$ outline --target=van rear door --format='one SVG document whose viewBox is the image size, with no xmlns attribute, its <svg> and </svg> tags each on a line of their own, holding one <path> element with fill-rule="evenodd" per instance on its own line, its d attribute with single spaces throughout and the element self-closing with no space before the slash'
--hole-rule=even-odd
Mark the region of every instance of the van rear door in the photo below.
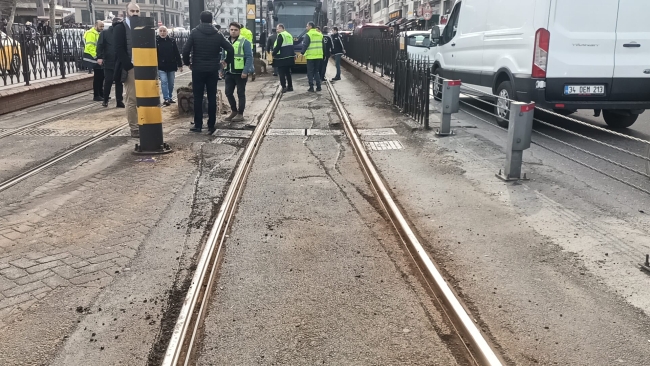
<svg viewBox="0 0 650 366">
<path fill-rule="evenodd" d="M 617 38 L 615 52 L 615 63 L 612 93 L 612 100 L 641 101 L 650 101 L 650 23 L 648 19 L 650 12 L 650 0 L 620 0 L 619 4 L 617 28 Z"/>
<path fill-rule="evenodd" d="M 617 17 L 619 0 L 554 0 L 551 6 L 549 17 L 550 44 L 548 53 L 546 97 L 548 101 L 567 99 L 580 99 L 585 97 L 578 95 L 566 95 L 566 86 L 583 85 L 603 85 L 606 95 L 588 97 L 593 100 L 605 100 L 609 94 L 614 73 Z M 626 1 L 637 2 L 637 0 L 621 0 Z"/>
</svg>

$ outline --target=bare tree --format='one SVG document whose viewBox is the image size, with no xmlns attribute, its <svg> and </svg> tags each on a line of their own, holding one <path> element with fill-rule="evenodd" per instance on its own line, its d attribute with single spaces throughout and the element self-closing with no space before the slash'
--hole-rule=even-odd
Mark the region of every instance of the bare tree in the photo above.
<svg viewBox="0 0 650 366">
<path fill-rule="evenodd" d="M 7 13 L 8 11 L 9 15 L 7 26 L 7 34 L 11 36 L 12 34 L 12 27 L 16 12 L 17 0 L 0 0 L 0 8 L 2 11 L 3 15 Z"/>
<path fill-rule="evenodd" d="M 54 36 L 55 24 L 55 16 L 56 4 L 56 0 L 49 0 L 49 23 L 52 34 L 50 35 Z"/>
<path fill-rule="evenodd" d="M 206 8 L 213 13 L 213 18 L 215 18 L 224 11 L 223 8 L 225 4 L 229 2 L 228 0 L 207 0 L 205 4 Z"/>
</svg>

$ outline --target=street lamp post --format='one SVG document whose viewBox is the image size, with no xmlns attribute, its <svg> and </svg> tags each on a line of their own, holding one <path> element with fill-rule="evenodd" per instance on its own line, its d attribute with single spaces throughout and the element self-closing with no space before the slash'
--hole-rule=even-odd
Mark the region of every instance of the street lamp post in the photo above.
<svg viewBox="0 0 650 366">
<path fill-rule="evenodd" d="M 163 20 L 163 25 L 167 26 L 167 21 L 166 4 L 167 0 L 162 0 L 163 2 L 163 14 L 164 19 Z"/>
</svg>

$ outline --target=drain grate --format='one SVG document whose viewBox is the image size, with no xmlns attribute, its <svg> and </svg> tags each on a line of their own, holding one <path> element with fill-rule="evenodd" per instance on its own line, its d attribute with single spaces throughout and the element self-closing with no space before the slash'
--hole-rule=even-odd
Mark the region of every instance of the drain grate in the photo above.
<svg viewBox="0 0 650 366">
<path fill-rule="evenodd" d="M 68 130 L 48 129 L 34 128 L 18 132 L 16 135 L 27 136 L 50 137 L 92 137 L 102 132 L 97 130 Z"/>
<path fill-rule="evenodd" d="M 366 150 L 378 151 L 387 150 L 397 150 L 404 149 L 403 145 L 399 141 L 395 140 L 390 140 L 388 141 L 369 141 L 363 142 L 364 146 L 365 146 Z"/>
<path fill-rule="evenodd" d="M 244 145 L 245 141 L 247 141 L 246 139 L 238 138 L 237 138 L 218 137 L 211 141 L 211 143 L 218 144 L 224 144 L 235 145 L 239 146 Z"/>
</svg>

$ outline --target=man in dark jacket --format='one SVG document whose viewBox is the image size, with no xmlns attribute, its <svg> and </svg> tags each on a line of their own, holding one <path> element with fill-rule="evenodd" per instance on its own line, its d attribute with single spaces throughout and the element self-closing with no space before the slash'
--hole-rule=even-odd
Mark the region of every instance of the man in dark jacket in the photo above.
<svg viewBox="0 0 650 366">
<path fill-rule="evenodd" d="M 276 29 L 272 29 L 272 34 L 268 37 L 267 42 L 267 49 L 270 52 L 274 49 L 274 45 L 276 41 L 277 37 Z M 272 61 L 273 71 L 273 76 L 277 76 L 278 74 L 278 69 L 274 61 Z"/>
<path fill-rule="evenodd" d="M 342 55 L 346 52 L 343 44 L 343 40 L 341 36 L 338 31 L 338 27 L 333 27 L 333 32 L 330 37 L 332 40 L 332 52 L 334 56 L 335 60 L 336 70 L 336 76 L 330 81 L 335 81 L 340 80 L 341 69 L 340 67 Z"/>
<path fill-rule="evenodd" d="M 161 82 L 161 87 L 165 106 L 169 106 L 171 103 L 175 103 L 172 98 L 173 94 L 175 74 L 176 71 L 182 71 L 182 62 L 179 50 L 175 39 L 168 36 L 168 29 L 164 26 L 159 27 L 158 35 L 156 38 L 157 48 L 158 70 L 159 78 Z"/>
<path fill-rule="evenodd" d="M 126 94 L 127 118 L 131 131 L 131 137 L 139 138 L 139 131 L 137 111 L 135 85 L 135 79 L 132 50 L 131 31 L 131 18 L 140 16 L 140 7 L 135 3 L 131 2 L 126 4 L 126 17 L 124 21 L 115 25 L 113 33 L 114 37 L 116 54 L 116 70 L 121 70 L 120 80 L 124 83 Z"/>
<path fill-rule="evenodd" d="M 201 132 L 203 123 L 202 118 L 203 112 L 202 107 L 204 90 L 207 89 L 208 107 L 208 128 L 211 134 L 215 131 L 216 117 L 216 102 L 217 82 L 222 50 L 227 50 L 226 60 L 222 62 L 223 66 L 233 63 L 234 57 L 233 47 L 216 29 L 212 24 L 212 13 L 204 10 L 200 15 L 200 24 L 192 30 L 188 39 L 183 48 L 183 63 L 192 69 L 192 82 L 194 102 L 194 128 L 189 130 L 195 132 Z"/>
<path fill-rule="evenodd" d="M 116 25 L 122 21 L 122 19 L 116 16 L 112 21 L 112 26 L 108 29 L 101 32 L 99 38 L 97 49 L 98 64 L 104 68 L 104 72 L 103 101 L 102 106 L 107 107 L 110 94 L 113 82 L 115 82 L 115 94 L 117 103 L 116 108 L 125 108 L 123 101 L 123 85 L 121 79 L 121 70 L 116 69 L 116 54 L 114 32 Z"/>
<path fill-rule="evenodd" d="M 329 59 L 332 53 L 332 41 L 328 34 L 327 35 L 328 31 L 327 27 L 323 27 L 323 51 L 324 57 L 323 61 L 321 65 L 321 71 L 320 75 L 322 79 L 322 81 L 326 81 L 326 77 L 325 75 Z"/>
<path fill-rule="evenodd" d="M 273 64 L 278 71 L 280 76 L 280 81 L 283 93 L 294 91 L 293 88 L 291 72 L 291 68 L 295 63 L 295 54 L 292 35 L 286 31 L 283 24 L 278 24 L 276 28 L 278 35 L 272 50 Z"/>
</svg>

